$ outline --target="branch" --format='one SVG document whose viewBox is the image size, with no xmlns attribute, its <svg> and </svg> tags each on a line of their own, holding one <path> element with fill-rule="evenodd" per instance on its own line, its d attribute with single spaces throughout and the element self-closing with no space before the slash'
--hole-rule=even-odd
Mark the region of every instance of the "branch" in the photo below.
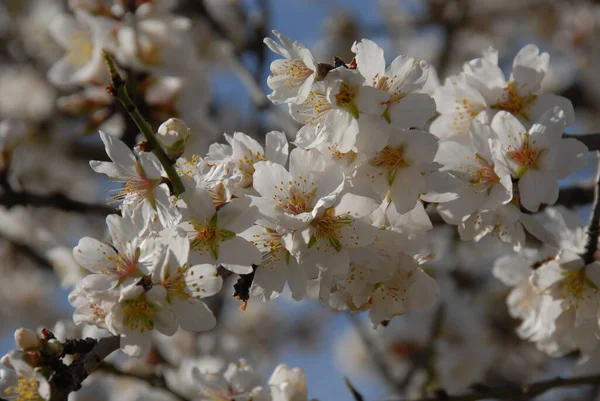
<svg viewBox="0 0 600 401">
<path fill-rule="evenodd" d="M 66 370 L 52 376 L 50 380 L 51 392 L 50 401 L 65 401 L 70 393 L 79 389 L 83 381 L 95 370 L 102 364 L 103 360 L 120 347 L 120 336 L 111 336 L 99 340 L 92 350 L 77 360 L 70 364 Z"/>
<path fill-rule="evenodd" d="M 418 360 L 413 369 L 403 381 L 404 387 L 408 386 L 410 382 L 411 376 L 415 374 L 421 362 L 423 363 L 427 374 L 427 379 L 423 386 L 423 394 L 427 391 L 434 391 L 439 386 L 438 379 L 438 375 L 435 363 L 436 361 L 436 350 L 435 346 L 436 342 L 440 336 L 442 331 L 445 314 L 445 305 L 441 302 L 433 319 L 432 325 L 424 354 L 424 358 L 420 361 Z"/>
<path fill-rule="evenodd" d="M 114 208 L 106 205 L 86 203 L 69 198 L 62 194 L 57 193 L 46 195 L 40 195 L 24 191 L 14 192 L 11 188 L 10 192 L 6 190 L 0 197 L 0 205 L 4 206 L 9 209 L 17 205 L 39 207 L 49 207 L 69 212 L 88 213 L 102 215 L 107 215 L 118 211 Z"/>
<path fill-rule="evenodd" d="M 596 155 L 598 159 L 598 167 L 596 175 L 596 186 L 594 192 L 594 199 L 591 218 L 587 229 L 588 236 L 583 257 L 584 261 L 586 265 L 592 263 L 594 260 L 594 255 L 598 249 L 598 242 L 600 235 L 600 152 L 596 151 Z"/>
<path fill-rule="evenodd" d="M 564 133 L 562 138 L 574 138 L 578 140 L 587 146 L 589 151 L 596 151 L 600 150 L 600 133 L 594 133 L 574 134 L 570 134 Z"/>
<path fill-rule="evenodd" d="M 439 57 L 437 68 L 440 77 L 444 78 L 447 70 L 450 63 L 451 57 L 454 51 L 457 34 L 460 29 L 465 26 L 468 19 L 469 11 L 469 0 L 456 0 L 456 6 L 460 11 L 460 15 L 457 20 L 453 20 L 442 18 L 438 19 L 445 31 L 444 45 L 442 47 L 442 51 Z M 430 7 L 440 8 L 440 11 L 436 12 L 429 12 L 435 16 L 439 13 L 444 13 L 450 2 L 442 1 L 437 2 L 432 2 Z"/>
<path fill-rule="evenodd" d="M 568 208 L 572 208 L 587 205 L 593 202 L 594 198 L 594 190 L 590 187 L 577 185 L 566 188 L 561 188 L 556 205 L 562 205 Z M 440 216 L 435 209 L 428 209 L 428 215 L 433 225 L 439 225 L 446 224 L 444 220 Z"/>
<path fill-rule="evenodd" d="M 171 182 L 174 194 L 179 195 L 185 191 L 185 188 L 175 169 L 173 162 L 170 160 L 156 137 L 153 129 L 149 123 L 140 113 L 136 105 L 129 96 L 123 77 L 118 73 L 114 62 L 107 52 L 103 52 L 104 58 L 108 66 L 110 76 L 112 84 L 107 87 L 109 93 L 118 98 L 125 108 L 131 118 L 136 124 L 144 136 L 153 154 L 157 157 L 168 176 Z"/>
<path fill-rule="evenodd" d="M 392 375 L 391 370 L 383 351 L 374 343 L 367 332 L 356 314 L 352 313 L 348 313 L 348 318 L 361 338 L 373 362 L 379 373 L 389 386 L 400 393 L 402 389 L 399 382 Z"/>
<path fill-rule="evenodd" d="M 581 186 L 577 185 L 572 187 L 565 188 L 560 190 L 559 197 L 556 204 L 562 205 L 566 207 L 573 208 L 573 207 L 586 205 L 592 203 L 594 199 L 594 191 L 591 187 Z"/>
<path fill-rule="evenodd" d="M 70 212 L 91 213 L 105 215 L 116 212 L 115 209 L 105 205 L 85 203 L 71 199 L 62 194 L 57 193 L 46 195 L 41 195 L 23 191 L 15 192 L 9 181 L 9 174 L 10 164 L 7 162 L 4 168 L 0 172 L 0 188 L 4 191 L 0 196 L 0 205 L 4 206 L 8 209 L 18 205 L 40 207 L 50 207 Z"/>
<path fill-rule="evenodd" d="M 413 401 L 476 401 L 486 399 L 494 399 L 517 398 L 525 396 L 529 399 L 555 388 L 583 385 L 596 385 L 600 384 L 600 375 L 592 375 L 567 379 L 559 378 L 527 384 L 517 387 L 490 388 L 480 392 L 469 394 L 453 396 L 437 397 L 433 397 L 418 399 Z"/>
<path fill-rule="evenodd" d="M 287 113 L 272 103 L 267 97 L 254 76 L 248 71 L 239 58 L 230 50 L 224 50 L 229 60 L 228 64 L 233 71 L 247 88 L 251 97 L 252 101 L 258 110 L 265 111 L 281 128 L 287 135 L 294 135 L 298 130 L 298 126 Z"/>
<path fill-rule="evenodd" d="M 364 401 L 364 398 L 360 392 L 355 388 L 347 377 L 344 378 L 344 379 L 346 386 L 354 397 L 355 401 Z"/>
<path fill-rule="evenodd" d="M 162 389 L 167 391 L 181 401 L 188 401 L 188 399 L 177 393 L 168 387 L 164 377 L 165 376 L 153 374 L 147 375 L 140 375 L 133 373 L 125 371 L 120 370 L 112 364 L 105 362 L 103 362 L 97 370 L 99 372 L 115 375 L 121 377 L 125 377 L 140 380 L 145 382 L 153 387 Z"/>
<path fill-rule="evenodd" d="M 51 270 L 55 269 L 52 262 L 42 255 L 36 250 L 28 244 L 21 242 L 19 242 L 11 238 L 3 237 L 0 232 L 0 238 L 8 242 L 16 252 L 17 252 L 28 258 L 38 266 L 44 269 Z"/>
</svg>

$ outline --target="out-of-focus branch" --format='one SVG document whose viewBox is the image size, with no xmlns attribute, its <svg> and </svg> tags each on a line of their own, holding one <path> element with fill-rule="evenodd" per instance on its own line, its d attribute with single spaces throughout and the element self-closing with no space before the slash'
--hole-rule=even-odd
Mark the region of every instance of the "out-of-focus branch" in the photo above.
<svg viewBox="0 0 600 401">
<path fill-rule="evenodd" d="M 350 321 L 359 335 L 368 353 L 378 372 L 388 385 L 391 388 L 399 393 L 403 390 L 400 386 L 400 382 L 394 378 L 389 365 L 383 351 L 379 347 L 372 339 L 361 322 L 357 314 L 351 313 L 347 313 L 348 317 Z"/>
<path fill-rule="evenodd" d="M 256 81 L 259 82 L 262 78 L 262 74 L 266 66 L 267 58 L 266 50 L 267 48 L 263 42 L 263 38 L 269 35 L 268 27 L 270 22 L 270 0 L 259 0 L 258 5 L 260 9 L 261 18 L 260 19 L 254 28 L 255 33 L 253 42 L 252 42 L 249 50 L 255 51 L 257 59 L 255 75 L 254 76 Z"/>
<path fill-rule="evenodd" d="M 451 57 L 454 52 L 455 48 L 456 37 L 459 30 L 464 27 L 469 17 L 469 0 L 455 0 L 456 8 L 461 11 L 459 17 L 455 20 L 447 19 L 442 16 L 438 17 L 437 19 L 445 31 L 444 44 L 438 59 L 437 70 L 440 77 L 445 77 L 448 67 L 450 63 Z M 438 15 L 443 15 L 450 2 L 444 0 L 442 1 L 435 1 L 431 2 L 430 6 L 432 10 L 439 9 L 439 12 L 430 12 L 430 14 L 435 20 Z"/>
<path fill-rule="evenodd" d="M 228 34 L 226 29 L 222 27 L 219 21 L 212 16 L 201 0 L 194 0 L 190 2 L 195 12 L 199 13 L 205 19 L 212 29 L 226 44 L 223 48 L 223 54 L 227 59 L 229 67 L 246 87 L 253 103 L 259 111 L 263 111 L 287 134 L 289 138 L 294 136 L 300 126 L 284 111 L 269 101 L 260 85 L 260 77 L 266 61 L 266 46 L 262 41 L 267 33 L 270 5 L 268 0 L 260 0 L 259 5 L 262 15 L 262 24 L 256 27 L 253 37 L 248 42 L 246 47 L 242 49 L 236 46 L 235 42 Z M 257 62 L 256 74 L 251 73 L 241 60 L 241 52 L 250 51 L 256 54 Z"/>
<path fill-rule="evenodd" d="M 427 28 L 438 25 L 451 24 L 458 25 L 460 22 L 462 28 L 467 29 L 484 24 L 488 21 L 494 21 L 505 18 L 511 18 L 515 15 L 522 15 L 539 11 L 547 11 L 549 0 L 529 0 L 526 2 L 505 4 L 500 2 L 498 7 L 493 9 L 470 9 L 468 13 L 462 13 L 459 15 L 440 15 L 440 13 L 428 13 L 422 16 L 414 15 L 394 21 L 401 25 L 408 26 L 414 28 Z M 381 36 L 387 34 L 387 27 L 382 24 L 368 24 L 363 26 L 366 32 L 372 36 Z"/>
<path fill-rule="evenodd" d="M 591 375 L 566 379 L 558 378 L 526 384 L 516 387 L 512 387 L 488 388 L 480 392 L 462 395 L 452 396 L 422 398 L 414 401 L 475 401 L 487 399 L 531 399 L 552 389 L 563 387 L 568 387 L 584 385 L 596 385 L 600 384 L 600 375 Z"/>
<path fill-rule="evenodd" d="M 414 361 L 413 367 L 411 369 L 404 378 L 400 384 L 403 389 L 409 385 L 412 378 L 421 367 L 425 368 L 427 375 L 427 379 L 423 386 L 423 392 L 435 390 L 434 386 L 437 386 L 438 378 L 437 372 L 435 366 L 435 360 L 436 356 L 435 347 L 435 343 L 440 336 L 442 331 L 445 314 L 445 307 L 443 303 L 439 305 L 433 320 L 426 346 L 422 356 Z"/>
<path fill-rule="evenodd" d="M 43 256 L 31 246 L 25 243 L 19 242 L 13 239 L 5 237 L 0 234 L 0 238 L 8 242 L 13 249 L 20 254 L 28 258 L 32 261 L 38 266 L 45 269 L 53 270 L 53 265 L 50 260 L 49 260 Z"/>
<path fill-rule="evenodd" d="M 229 61 L 228 65 L 239 78 L 248 90 L 253 103 L 258 109 L 266 112 L 273 121 L 275 121 L 288 136 L 294 136 L 298 129 L 298 124 L 293 121 L 290 115 L 272 103 L 268 98 L 251 72 L 245 67 L 240 59 L 234 55 L 232 50 L 224 50 L 227 54 Z"/>
<path fill-rule="evenodd" d="M 177 393 L 173 389 L 169 388 L 164 377 L 165 376 L 153 374 L 147 375 L 141 375 L 130 372 L 124 371 L 119 369 L 114 365 L 107 362 L 102 362 L 102 364 L 98 367 L 97 371 L 99 372 L 116 375 L 116 376 L 130 378 L 139 380 L 148 383 L 150 386 L 168 391 L 170 393 L 175 397 L 181 401 L 188 401 L 188 399 Z"/>
<path fill-rule="evenodd" d="M 593 188 L 581 186 L 575 186 L 566 188 L 560 190 L 559 197 L 556 204 L 562 205 L 566 207 L 573 208 L 573 207 L 586 205 L 592 203 L 593 199 L 593 193 Z"/>
<path fill-rule="evenodd" d="M 598 159 L 598 166 L 596 176 L 596 184 L 594 192 L 594 198 L 592 210 L 592 216 L 591 216 L 587 231 L 588 236 L 583 257 L 585 263 L 590 265 L 594 260 L 594 256 L 598 248 L 598 242 L 600 235 L 600 152 L 596 152 L 596 156 Z"/>
<path fill-rule="evenodd" d="M 575 134 L 567 134 L 563 134 L 563 138 L 574 138 L 578 140 L 584 144 L 588 147 L 589 151 L 596 151 L 600 150 L 600 133 Z"/>
<path fill-rule="evenodd" d="M 587 205 L 594 201 L 594 188 L 585 186 L 576 185 L 571 187 L 561 188 L 556 205 L 561 205 L 570 208 Z M 428 215 L 433 225 L 439 225 L 446 224 L 439 214 L 434 210 L 428 210 Z"/>
<path fill-rule="evenodd" d="M 355 401 L 364 401 L 364 397 L 362 395 L 353 385 L 347 377 L 344 378 L 344 379 L 346 386 L 354 397 Z"/>
<path fill-rule="evenodd" d="M 94 371 L 101 365 L 105 358 L 120 347 L 120 336 L 111 336 L 99 340 L 92 350 L 70 364 L 67 369 L 53 376 L 50 380 L 51 394 L 50 401 L 65 401 L 70 393 L 79 389 L 83 381 Z"/>
<path fill-rule="evenodd" d="M 9 181 L 9 169 L 10 165 L 6 165 L 0 172 L 0 188 L 3 192 L 0 195 L 0 205 L 4 206 L 9 209 L 18 205 L 24 206 L 45 207 L 49 207 L 71 212 L 88 213 L 104 215 L 117 212 L 114 208 L 105 205 L 85 203 L 71 199 L 62 194 L 58 193 L 44 195 L 36 194 L 25 191 L 15 192 Z"/>
<path fill-rule="evenodd" d="M 23 191 L 18 192 L 4 192 L 0 197 L 0 205 L 10 208 L 19 205 L 23 206 L 48 207 L 70 212 L 87 213 L 102 215 L 107 215 L 118 211 L 114 208 L 106 205 L 98 204 L 94 204 L 77 201 L 69 198 L 62 194 L 58 193 L 43 195 L 35 194 Z"/>
</svg>

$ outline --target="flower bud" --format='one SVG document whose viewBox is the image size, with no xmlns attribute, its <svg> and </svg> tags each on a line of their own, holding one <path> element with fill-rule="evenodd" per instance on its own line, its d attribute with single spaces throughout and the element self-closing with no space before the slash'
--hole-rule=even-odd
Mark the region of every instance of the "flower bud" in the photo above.
<svg viewBox="0 0 600 401">
<path fill-rule="evenodd" d="M 64 349 L 63 345 L 59 340 L 55 339 L 51 339 L 46 342 L 46 343 L 44 347 L 45 350 L 48 354 L 53 355 L 60 355 L 62 354 Z"/>
<path fill-rule="evenodd" d="M 20 328 L 15 331 L 14 337 L 16 346 L 22 350 L 28 350 L 35 349 L 39 348 L 41 344 L 40 339 L 37 334 L 33 331 L 25 328 Z"/>
<path fill-rule="evenodd" d="M 161 144 L 164 148 L 169 158 L 174 161 L 183 154 L 188 141 L 190 137 L 190 131 L 184 121 L 176 118 L 171 118 L 160 125 L 157 133 L 157 137 Z"/>
</svg>

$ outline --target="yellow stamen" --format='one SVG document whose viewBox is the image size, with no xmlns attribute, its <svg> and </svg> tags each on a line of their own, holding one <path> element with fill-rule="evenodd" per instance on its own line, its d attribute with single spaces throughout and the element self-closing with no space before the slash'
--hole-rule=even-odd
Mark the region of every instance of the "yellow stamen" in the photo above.
<svg viewBox="0 0 600 401">
<path fill-rule="evenodd" d="M 4 390 L 4 394 L 8 400 L 15 401 L 43 401 L 43 399 L 40 395 L 38 390 L 39 388 L 39 382 L 33 377 L 27 377 L 22 374 L 19 374 L 16 386 L 12 387 L 9 387 Z"/>
</svg>

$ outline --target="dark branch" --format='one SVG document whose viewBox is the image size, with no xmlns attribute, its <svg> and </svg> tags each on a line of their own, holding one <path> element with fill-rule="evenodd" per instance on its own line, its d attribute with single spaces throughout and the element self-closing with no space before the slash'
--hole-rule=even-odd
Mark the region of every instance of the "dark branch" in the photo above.
<svg viewBox="0 0 600 401">
<path fill-rule="evenodd" d="M 455 3 L 461 14 L 457 20 L 453 20 L 445 18 L 444 15 L 450 2 L 446 1 L 438 1 L 430 3 L 432 8 L 430 13 L 442 26 L 445 31 L 444 45 L 439 56 L 437 68 L 440 77 L 445 77 L 448 68 L 450 64 L 452 54 L 454 53 L 456 41 L 456 37 L 460 29 L 465 26 L 468 19 L 469 11 L 469 0 L 457 0 Z"/>
<path fill-rule="evenodd" d="M 583 257 L 585 263 L 590 265 L 594 260 L 594 256 L 598 248 L 598 242 L 600 235 L 600 159 L 599 161 L 596 176 L 596 186 L 594 192 L 594 199 L 591 218 L 587 229 L 588 236 Z M 596 156 L 600 158 L 600 152 L 596 152 Z"/>
<path fill-rule="evenodd" d="M 102 215 L 107 215 L 118 211 L 111 206 L 99 204 L 92 204 L 74 200 L 69 198 L 62 194 L 57 193 L 46 195 L 40 195 L 24 191 L 18 192 L 11 191 L 5 192 L 0 197 L 0 204 L 9 209 L 18 205 L 25 206 L 44 207 L 48 207 L 70 212 L 87 213 Z"/>
<path fill-rule="evenodd" d="M 573 134 L 569 134 L 565 133 L 562 138 L 574 138 L 580 141 L 587 146 L 589 151 L 596 151 L 600 150 L 600 133 Z"/>
<path fill-rule="evenodd" d="M 99 214 L 105 215 L 116 212 L 115 209 L 105 205 L 91 204 L 74 200 L 69 198 L 62 194 L 54 193 L 56 194 L 42 195 L 36 194 L 25 191 L 15 192 L 9 181 L 9 172 L 10 164 L 0 171 L 0 187 L 2 190 L 0 197 L 0 205 L 4 206 L 9 209 L 18 205 L 40 207 L 49 207 L 71 212 L 75 212 Z"/>
<path fill-rule="evenodd" d="M 12 248 L 13 249 L 20 254 L 28 258 L 38 266 L 45 269 L 53 270 L 53 266 L 52 262 L 42 255 L 32 247 L 26 243 L 18 242 L 16 240 L 2 236 L 1 238 L 9 243 Z"/>
<path fill-rule="evenodd" d="M 594 198 L 594 188 L 576 185 L 568 188 L 561 188 L 556 205 L 562 205 L 568 208 L 572 208 L 587 205 L 593 202 Z M 439 225 L 446 224 L 439 214 L 433 209 L 429 209 L 428 213 L 433 225 Z"/>
<path fill-rule="evenodd" d="M 103 373 L 112 374 L 121 377 L 125 377 L 139 380 L 143 381 L 147 383 L 151 386 L 157 388 L 164 389 L 172 394 L 181 401 L 188 401 L 188 399 L 177 393 L 168 386 L 165 379 L 162 375 L 151 374 L 147 375 L 140 375 L 133 373 L 121 370 L 112 364 L 105 362 L 104 361 L 96 371 Z"/>
<path fill-rule="evenodd" d="M 66 370 L 52 376 L 50 380 L 51 392 L 50 401 L 65 401 L 70 393 L 79 389 L 83 381 L 102 364 L 103 360 L 120 347 L 120 336 L 112 336 L 100 339 L 90 352 L 84 355 L 79 359 L 70 364 Z"/>
<path fill-rule="evenodd" d="M 347 377 L 344 378 L 346 386 L 354 397 L 355 401 L 364 401 L 364 398 L 360 392 L 355 388 Z"/>
<path fill-rule="evenodd" d="M 439 397 L 432 397 L 415 400 L 413 401 L 476 401 L 486 399 L 504 399 L 511 398 L 520 399 L 523 397 L 530 399 L 552 389 L 562 387 L 566 387 L 584 385 L 596 385 L 600 384 L 600 375 L 585 376 L 567 379 L 559 378 L 527 384 L 516 387 L 489 388 L 484 391 L 463 395 Z"/>
<path fill-rule="evenodd" d="M 389 365 L 383 351 L 379 347 L 370 337 L 369 333 L 365 329 L 358 316 L 353 313 L 348 313 L 348 317 L 350 321 L 359 335 L 365 346 L 372 362 L 373 362 L 378 372 L 388 385 L 391 388 L 400 393 L 402 389 L 400 386 L 400 382 L 394 378 Z"/>
</svg>

